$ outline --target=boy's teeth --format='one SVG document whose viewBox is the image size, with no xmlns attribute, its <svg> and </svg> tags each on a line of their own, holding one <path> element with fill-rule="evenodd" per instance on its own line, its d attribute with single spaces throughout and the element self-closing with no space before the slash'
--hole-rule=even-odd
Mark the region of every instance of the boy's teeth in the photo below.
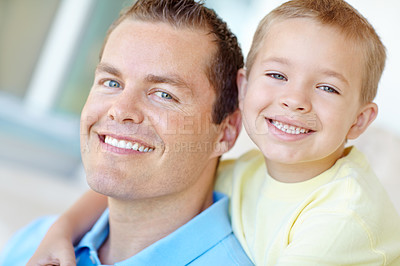
<svg viewBox="0 0 400 266">
<path fill-rule="evenodd" d="M 133 145 L 131 142 L 128 142 L 126 146 L 127 149 L 131 149 Z"/>
<path fill-rule="evenodd" d="M 273 125 L 278 129 L 286 133 L 291 134 L 296 134 L 294 135 L 308 133 L 309 131 L 308 129 L 300 128 L 301 127 L 296 127 L 292 125 L 285 124 L 278 121 L 272 120 L 271 121 L 272 125 Z"/>
<path fill-rule="evenodd" d="M 110 145 L 116 147 L 124 149 L 130 149 L 141 152 L 150 152 L 155 150 L 149 147 L 146 147 L 137 143 L 133 143 L 125 140 L 118 140 L 109 136 L 105 136 L 105 143 Z"/>
<path fill-rule="evenodd" d="M 132 149 L 137 151 L 139 147 L 139 144 L 138 143 L 134 143 L 132 147 Z"/>
</svg>

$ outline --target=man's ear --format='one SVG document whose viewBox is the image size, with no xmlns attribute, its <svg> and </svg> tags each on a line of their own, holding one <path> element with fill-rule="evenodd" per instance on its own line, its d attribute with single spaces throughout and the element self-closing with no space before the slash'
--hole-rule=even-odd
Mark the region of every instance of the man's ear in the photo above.
<svg viewBox="0 0 400 266">
<path fill-rule="evenodd" d="M 228 151 L 232 148 L 236 141 L 238 137 L 242 127 L 242 119 L 241 115 L 240 110 L 236 110 L 235 112 L 226 117 L 220 126 L 221 128 L 220 133 L 217 140 L 217 147 L 215 151 L 217 156 L 220 156 Z"/>
<path fill-rule="evenodd" d="M 376 104 L 371 102 L 363 106 L 360 111 L 354 123 L 350 129 L 347 135 L 347 139 L 355 139 L 361 135 L 375 119 L 377 116 L 378 112 L 378 108 Z"/>
<path fill-rule="evenodd" d="M 236 80 L 238 89 L 239 105 L 240 110 L 243 110 L 243 101 L 247 91 L 247 75 L 246 70 L 242 68 L 243 69 L 239 69 Z"/>
</svg>

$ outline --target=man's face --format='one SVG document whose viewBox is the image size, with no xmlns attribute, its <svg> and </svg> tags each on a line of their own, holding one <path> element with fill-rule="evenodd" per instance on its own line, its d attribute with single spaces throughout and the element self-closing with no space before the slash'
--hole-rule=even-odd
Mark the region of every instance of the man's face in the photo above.
<svg viewBox="0 0 400 266">
<path fill-rule="evenodd" d="M 215 93 L 206 75 L 206 67 L 216 48 L 212 42 L 211 37 L 202 31 L 183 29 L 175 29 L 164 23 L 151 23 L 127 20 L 121 23 L 111 34 L 107 42 L 100 62 L 96 70 L 94 83 L 81 115 L 81 151 L 89 185 L 95 190 L 106 195 L 123 199 L 133 199 L 163 196 L 181 192 L 199 185 L 205 170 L 220 154 L 214 148 L 221 128 L 211 122 L 211 114 Z"/>
</svg>

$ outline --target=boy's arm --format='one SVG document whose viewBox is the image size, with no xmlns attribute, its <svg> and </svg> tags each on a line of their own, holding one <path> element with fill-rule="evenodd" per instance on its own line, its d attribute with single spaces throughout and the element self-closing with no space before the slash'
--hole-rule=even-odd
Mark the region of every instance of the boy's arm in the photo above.
<svg viewBox="0 0 400 266">
<path fill-rule="evenodd" d="M 36 251 L 27 264 L 28 266 L 39 265 L 46 265 L 50 264 L 59 265 L 75 265 L 75 255 L 73 245 L 78 243 L 82 237 L 94 224 L 103 212 L 107 205 L 107 198 L 103 195 L 97 193 L 91 190 L 89 190 L 63 214 L 58 219 L 50 228 Z"/>
</svg>

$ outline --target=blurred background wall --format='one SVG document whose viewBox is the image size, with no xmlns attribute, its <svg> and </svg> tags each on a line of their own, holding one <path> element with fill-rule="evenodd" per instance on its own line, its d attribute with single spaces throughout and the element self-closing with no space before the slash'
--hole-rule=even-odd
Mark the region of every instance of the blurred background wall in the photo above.
<svg viewBox="0 0 400 266">
<path fill-rule="evenodd" d="M 0 249 L 8 237 L 17 229 L 39 215 L 61 212 L 75 200 L 86 188 L 80 160 L 79 147 L 79 114 L 91 87 L 94 72 L 102 42 L 108 27 L 117 16 L 121 8 L 132 4 L 130 0 L 0 0 Z M 364 140 L 361 144 L 376 162 L 376 170 L 386 178 L 387 186 L 393 195 L 397 192 L 400 161 L 397 154 L 400 135 L 399 103 L 400 97 L 400 31 L 398 27 L 400 23 L 400 0 L 349 0 L 374 26 L 387 47 L 388 59 L 376 100 L 379 106 L 378 118 Z M 238 37 L 245 54 L 247 54 L 257 23 L 268 11 L 285 1 L 275 0 L 206 0 L 206 5 L 216 10 L 219 15 L 225 19 Z M 238 144 L 225 157 L 236 157 L 254 146 L 243 129 Z M 396 204 L 400 207 L 400 200 L 396 200 Z"/>
</svg>

